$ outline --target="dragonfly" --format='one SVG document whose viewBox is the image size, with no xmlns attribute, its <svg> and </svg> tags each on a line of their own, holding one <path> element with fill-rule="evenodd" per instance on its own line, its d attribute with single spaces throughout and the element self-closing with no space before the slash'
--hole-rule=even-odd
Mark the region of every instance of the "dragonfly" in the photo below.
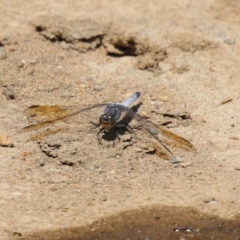
<svg viewBox="0 0 240 240">
<path fill-rule="evenodd" d="M 159 126 L 155 124 L 149 120 L 141 116 L 141 115 L 129 108 L 129 106 L 139 98 L 141 94 L 140 92 L 136 92 L 131 96 L 122 102 L 112 103 L 107 103 L 97 104 L 74 111 L 69 113 L 69 109 L 67 107 L 65 108 L 55 105 L 38 105 L 32 106 L 28 108 L 23 111 L 28 115 L 32 116 L 39 115 L 53 115 L 54 117 L 46 121 L 39 122 L 35 124 L 29 125 L 23 128 L 21 131 L 22 132 L 37 130 L 48 126 L 62 120 L 70 118 L 95 108 L 105 107 L 104 112 L 100 115 L 98 124 L 96 124 L 96 128 L 102 126 L 97 135 L 103 131 L 110 131 L 116 128 L 120 122 L 121 117 L 124 112 L 127 117 L 135 120 L 149 135 L 156 140 L 152 142 L 152 146 L 157 155 L 161 158 L 169 160 L 176 160 L 176 158 L 172 152 L 168 147 L 174 147 L 193 152 L 197 150 L 192 143 L 167 129 L 167 128 L 160 125 Z M 121 122 L 120 127 L 124 127 L 128 130 L 128 126 L 124 126 Z M 48 134 L 52 134 L 56 132 L 50 130 Z M 117 131 L 116 134 L 118 136 Z"/>
</svg>

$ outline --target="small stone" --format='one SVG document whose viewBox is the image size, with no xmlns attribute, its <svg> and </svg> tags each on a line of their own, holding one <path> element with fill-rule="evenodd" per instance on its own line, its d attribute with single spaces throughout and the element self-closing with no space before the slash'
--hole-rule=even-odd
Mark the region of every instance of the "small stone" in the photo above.
<svg viewBox="0 0 240 240">
<path fill-rule="evenodd" d="M 224 40 L 224 44 L 225 43 L 229 45 L 231 45 L 235 44 L 235 40 L 228 38 Z"/>
<path fill-rule="evenodd" d="M 184 168 L 188 167 L 189 166 L 193 164 L 190 162 L 184 162 L 180 164 L 182 165 L 181 166 Z"/>
<path fill-rule="evenodd" d="M 34 69 L 29 69 L 26 71 L 27 75 L 29 75 L 33 76 L 35 71 Z"/>
<path fill-rule="evenodd" d="M 151 100 L 155 102 L 157 98 L 156 96 L 151 96 Z"/>
<path fill-rule="evenodd" d="M 111 44 L 107 43 L 104 44 L 104 45 L 107 53 L 110 54 L 114 54 L 119 56 L 124 55 L 124 52 L 120 50 Z"/>
<path fill-rule="evenodd" d="M 37 60 L 33 59 L 29 61 L 29 64 L 32 65 L 36 65 L 38 63 Z"/>
<path fill-rule="evenodd" d="M 165 102 L 170 100 L 170 97 L 167 95 L 162 95 L 161 97 L 160 95 L 158 99 Z"/>
<path fill-rule="evenodd" d="M 95 91 L 100 91 L 104 88 L 101 86 L 100 86 L 96 85 L 94 88 Z"/>
<path fill-rule="evenodd" d="M 211 198 L 209 198 L 203 199 L 204 204 L 205 203 L 211 203 L 209 204 L 213 203 L 216 203 L 216 199 L 213 197 Z"/>
<path fill-rule="evenodd" d="M 79 78 L 81 82 L 90 81 L 92 81 L 94 78 L 94 76 L 90 75 L 88 76 L 80 76 Z"/>
<path fill-rule="evenodd" d="M 144 111 L 142 111 L 141 114 L 142 117 L 146 119 L 149 119 L 151 117 Z"/>
<path fill-rule="evenodd" d="M 132 140 L 132 136 L 129 134 L 123 134 L 125 135 L 121 136 L 121 140 L 124 142 L 130 142 Z"/>
<path fill-rule="evenodd" d="M 94 80 L 93 79 L 93 76 L 87 76 L 86 75 L 85 80 L 90 81 Z"/>
<path fill-rule="evenodd" d="M 239 137 L 237 136 L 230 136 L 229 139 L 234 140 L 239 140 Z"/>
<path fill-rule="evenodd" d="M 24 62 L 22 60 L 21 62 L 17 62 L 17 64 L 16 64 L 18 68 L 22 68 L 24 66 Z"/>
<path fill-rule="evenodd" d="M 149 148 L 149 146 L 143 143 L 138 143 L 137 146 L 137 148 L 144 150 L 148 150 Z"/>
<path fill-rule="evenodd" d="M 64 41 L 62 41 L 61 44 L 61 48 L 64 50 L 69 50 L 70 49 L 70 45 Z"/>
<path fill-rule="evenodd" d="M 39 166 L 44 166 L 45 164 L 45 162 L 43 160 L 39 159 L 38 158 L 35 162 L 36 165 Z"/>
<path fill-rule="evenodd" d="M 14 145 L 12 141 L 6 136 L 0 135 L 0 146 L 5 147 L 13 147 Z"/>
<path fill-rule="evenodd" d="M 159 63 L 159 68 L 164 72 L 166 72 L 170 71 L 172 67 L 171 64 L 162 62 Z"/>
<path fill-rule="evenodd" d="M 133 147 L 132 150 L 138 153 L 143 152 L 143 149 L 142 149 L 138 147 Z"/>
<path fill-rule="evenodd" d="M 169 160 L 169 161 L 171 164 L 175 164 L 181 162 L 181 159 L 176 157 L 171 157 Z"/>
<path fill-rule="evenodd" d="M 13 52 L 17 50 L 17 46 L 12 46 L 14 45 L 10 46 L 9 47 L 9 51 Z"/>
<path fill-rule="evenodd" d="M 3 47 L 0 47 L 0 60 L 6 59 L 7 57 L 5 50 Z"/>
<path fill-rule="evenodd" d="M 14 99 L 15 99 L 15 92 L 14 94 L 13 90 L 9 89 L 5 89 L 3 92 L 3 94 L 6 98 L 7 100 Z"/>
<path fill-rule="evenodd" d="M 60 72 L 63 71 L 63 66 L 60 65 L 56 67 L 56 70 Z"/>
<path fill-rule="evenodd" d="M 80 34 L 76 33 L 73 33 L 72 37 L 78 40 L 78 39 L 82 39 L 81 38 Z"/>
</svg>

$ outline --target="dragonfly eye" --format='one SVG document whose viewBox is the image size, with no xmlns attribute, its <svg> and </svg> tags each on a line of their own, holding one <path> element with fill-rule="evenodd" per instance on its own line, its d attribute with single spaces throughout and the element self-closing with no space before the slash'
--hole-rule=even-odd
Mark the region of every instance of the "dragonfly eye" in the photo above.
<svg viewBox="0 0 240 240">
<path fill-rule="evenodd" d="M 104 129 L 111 129 L 115 124 L 114 118 L 110 115 L 106 114 L 102 114 L 104 115 L 101 115 L 99 120 L 101 125 Z"/>
<path fill-rule="evenodd" d="M 107 123 L 112 121 L 112 117 L 109 115 L 104 114 L 100 117 L 100 121 Z"/>
</svg>

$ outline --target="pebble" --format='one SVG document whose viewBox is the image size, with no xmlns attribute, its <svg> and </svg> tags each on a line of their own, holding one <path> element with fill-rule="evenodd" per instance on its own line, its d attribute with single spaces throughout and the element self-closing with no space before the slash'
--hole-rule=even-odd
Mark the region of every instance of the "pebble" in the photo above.
<svg viewBox="0 0 240 240">
<path fill-rule="evenodd" d="M 81 39 L 80 35 L 81 34 L 76 33 L 72 34 L 72 37 L 78 40 L 79 39 Z"/>
<path fill-rule="evenodd" d="M 230 136 L 229 139 L 234 140 L 239 140 L 239 137 L 237 136 Z"/>
<path fill-rule="evenodd" d="M 0 135 L 0 146 L 5 147 L 12 147 L 14 145 L 12 141 L 6 136 Z"/>
<path fill-rule="evenodd" d="M 147 150 L 149 150 L 149 146 L 143 143 L 138 143 L 137 146 L 138 149 Z"/>
<path fill-rule="evenodd" d="M 129 134 L 123 134 L 125 135 L 121 136 L 121 140 L 124 142 L 130 142 L 132 138 L 133 137 Z"/>
<path fill-rule="evenodd" d="M 95 91 L 100 91 L 104 88 L 101 86 L 100 86 L 96 85 L 94 88 Z"/>
<path fill-rule="evenodd" d="M 144 150 L 138 147 L 133 147 L 132 150 L 138 153 L 144 152 L 142 151 Z"/>
<path fill-rule="evenodd" d="M 33 69 L 27 69 L 26 74 L 29 75 L 33 76 L 35 72 L 35 70 Z"/>
<path fill-rule="evenodd" d="M 24 66 L 24 62 L 22 61 L 18 62 L 16 64 L 18 68 L 22 68 Z"/>
<path fill-rule="evenodd" d="M 180 164 L 182 165 L 181 166 L 184 168 L 188 167 L 189 166 L 193 164 L 190 162 L 184 162 Z"/>
<path fill-rule="evenodd" d="M 159 65 L 159 67 L 163 72 L 167 72 L 171 70 L 172 68 L 171 64 L 167 63 L 160 62 Z"/>
<path fill-rule="evenodd" d="M 3 47 L 0 47 L 0 60 L 6 59 L 7 57 L 5 50 Z"/>
<path fill-rule="evenodd" d="M 39 159 L 38 158 L 35 162 L 36 165 L 39 166 L 44 166 L 45 164 L 45 162 L 43 160 Z"/>
<path fill-rule="evenodd" d="M 211 198 L 207 199 L 209 198 L 205 199 L 203 199 L 203 202 L 206 203 L 215 203 L 216 201 L 217 200 L 213 197 Z"/>
<path fill-rule="evenodd" d="M 93 79 L 93 76 L 87 76 L 86 75 L 85 80 L 90 81 L 94 80 Z"/>
<path fill-rule="evenodd" d="M 81 82 L 90 81 L 92 81 L 94 78 L 94 76 L 90 75 L 88 76 L 80 76 L 79 79 Z"/>
<path fill-rule="evenodd" d="M 70 49 L 70 45 L 64 41 L 62 41 L 61 44 L 61 48 L 64 50 L 69 50 Z"/>
<path fill-rule="evenodd" d="M 181 159 L 177 157 L 171 157 L 169 160 L 169 161 L 171 164 L 175 164 L 181 162 Z"/>
<path fill-rule="evenodd" d="M 163 96 L 159 96 L 159 100 L 164 101 L 165 102 L 170 100 L 170 97 L 167 95 L 161 95 Z"/>
<path fill-rule="evenodd" d="M 235 40 L 228 38 L 224 40 L 224 44 L 225 43 L 229 45 L 231 45 L 235 44 Z"/>
<path fill-rule="evenodd" d="M 146 119 L 149 119 L 151 117 L 144 111 L 142 111 L 141 114 L 142 117 Z"/>
<path fill-rule="evenodd" d="M 63 66 L 60 65 L 56 67 L 56 70 L 60 72 L 63 71 L 64 67 L 63 69 Z"/>
<path fill-rule="evenodd" d="M 3 92 L 3 94 L 6 98 L 7 100 L 14 99 L 15 99 L 15 92 L 14 94 L 13 90 L 9 89 L 5 89 Z"/>
<path fill-rule="evenodd" d="M 31 65 L 35 65 L 39 62 L 37 60 L 33 59 L 29 61 L 29 64 Z"/>
</svg>

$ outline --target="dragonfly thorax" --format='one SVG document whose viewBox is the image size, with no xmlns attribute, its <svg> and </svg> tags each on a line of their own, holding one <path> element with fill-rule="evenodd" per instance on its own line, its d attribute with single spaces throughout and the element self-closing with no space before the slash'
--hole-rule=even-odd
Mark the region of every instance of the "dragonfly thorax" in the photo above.
<svg viewBox="0 0 240 240">
<path fill-rule="evenodd" d="M 116 123 L 114 116 L 109 114 L 102 114 L 99 119 L 99 122 L 102 127 L 107 130 L 110 130 Z"/>
</svg>

